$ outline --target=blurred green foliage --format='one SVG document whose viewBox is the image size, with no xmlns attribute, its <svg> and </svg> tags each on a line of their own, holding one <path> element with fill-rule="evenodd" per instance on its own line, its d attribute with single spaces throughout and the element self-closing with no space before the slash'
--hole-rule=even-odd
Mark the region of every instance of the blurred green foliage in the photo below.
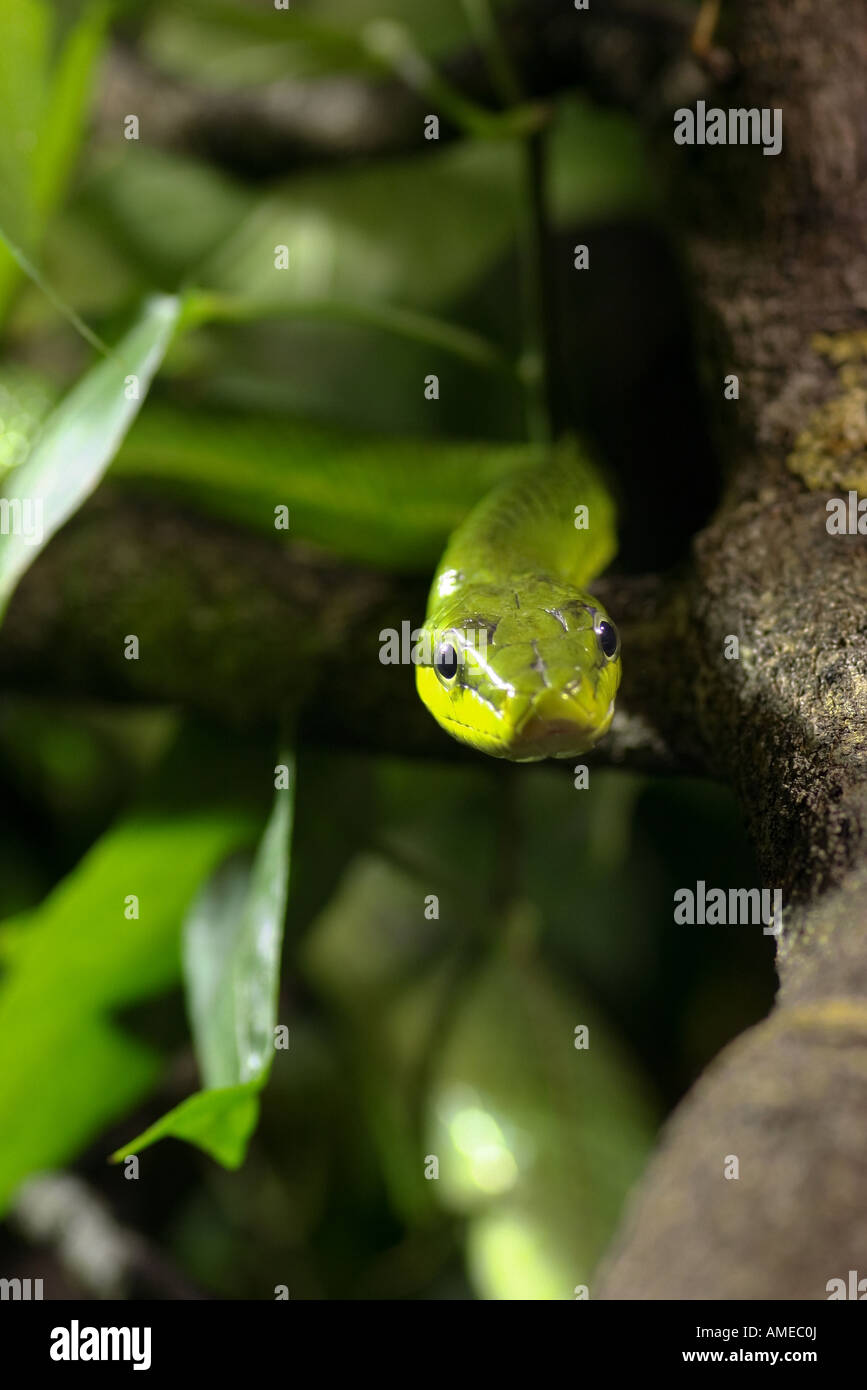
<svg viewBox="0 0 867 1390">
<path fill-rule="evenodd" d="M 71 176 L 87 114 L 95 66 L 105 34 L 109 6 L 102 0 L 83 6 L 72 28 L 64 35 L 51 6 L 40 0 L 18 0 L 0 11 L 0 150 L 0 229 L 28 255 L 36 251 L 48 221 L 60 201 Z M 0 245 L 0 308 L 6 303 L 19 269 L 8 249 Z"/>
</svg>

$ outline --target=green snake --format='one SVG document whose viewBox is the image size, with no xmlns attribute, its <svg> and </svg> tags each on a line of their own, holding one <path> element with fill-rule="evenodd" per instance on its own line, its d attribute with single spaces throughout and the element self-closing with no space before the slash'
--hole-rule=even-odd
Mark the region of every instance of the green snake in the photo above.
<svg viewBox="0 0 867 1390">
<path fill-rule="evenodd" d="M 374 440 L 316 426 L 184 412 L 153 402 L 139 419 L 113 466 L 114 478 L 139 490 L 150 487 L 219 516 L 261 527 L 274 539 L 273 498 L 290 498 L 293 518 L 286 541 L 302 539 L 349 560 L 409 572 L 432 560 L 451 527 L 451 537 L 434 575 L 416 668 L 418 693 L 441 726 L 456 739 L 493 756 L 524 762 L 587 752 L 609 728 L 621 673 L 619 637 L 609 615 L 584 587 L 608 565 L 616 550 L 614 503 L 595 468 L 577 444 L 567 440 L 545 454 L 534 446 Z M 587 508 L 587 527 L 576 528 L 576 508 Z"/>
<path fill-rule="evenodd" d="M 523 470 L 485 495 L 453 533 L 432 581 L 416 672 L 417 691 L 430 712 L 452 737 L 492 756 L 523 762 L 575 756 L 589 749 L 609 730 L 621 674 L 620 639 L 609 615 L 584 587 L 609 563 L 616 549 L 614 504 L 595 469 L 574 442 L 560 444 L 546 464 Z"/>
</svg>

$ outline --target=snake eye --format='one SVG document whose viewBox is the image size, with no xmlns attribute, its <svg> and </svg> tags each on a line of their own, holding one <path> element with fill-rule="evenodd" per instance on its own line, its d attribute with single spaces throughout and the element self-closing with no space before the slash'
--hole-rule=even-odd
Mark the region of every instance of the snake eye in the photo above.
<svg viewBox="0 0 867 1390">
<path fill-rule="evenodd" d="M 619 648 L 619 636 L 615 625 L 607 620 L 601 620 L 596 623 L 595 629 L 601 650 L 606 658 L 611 659 L 616 655 Z"/>
<path fill-rule="evenodd" d="M 451 685 L 455 680 L 458 669 L 458 655 L 454 646 L 448 642 L 442 642 L 437 648 L 434 658 L 434 667 L 441 682 L 445 685 Z"/>
</svg>

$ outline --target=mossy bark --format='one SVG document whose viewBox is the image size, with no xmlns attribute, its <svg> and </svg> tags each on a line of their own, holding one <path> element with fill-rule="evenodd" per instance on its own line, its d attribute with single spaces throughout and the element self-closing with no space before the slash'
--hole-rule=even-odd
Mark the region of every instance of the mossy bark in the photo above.
<svg viewBox="0 0 867 1390">
<path fill-rule="evenodd" d="M 783 107 L 784 149 L 776 160 L 748 150 L 706 150 L 679 173 L 679 203 L 687 223 L 711 401 L 717 404 L 729 465 L 727 501 L 696 544 L 686 595 L 694 683 L 687 709 L 708 758 L 739 794 L 768 886 L 782 888 L 786 908 L 778 956 L 781 991 L 771 1017 L 732 1044 L 700 1079 L 670 1122 L 599 1281 L 603 1298 L 827 1298 L 827 1281 L 863 1267 L 867 1242 L 867 597 L 867 537 L 828 535 L 826 503 L 834 488 L 863 479 L 865 434 L 861 336 L 867 323 L 867 102 L 867 11 L 858 0 L 743 0 L 732 9 L 728 34 L 739 76 L 718 105 Z M 724 401 L 721 380 L 727 372 L 740 377 L 740 401 Z M 739 636 L 740 660 L 724 659 L 723 637 Z M 723 1176 L 729 1155 L 738 1158 L 738 1179 Z"/>
</svg>

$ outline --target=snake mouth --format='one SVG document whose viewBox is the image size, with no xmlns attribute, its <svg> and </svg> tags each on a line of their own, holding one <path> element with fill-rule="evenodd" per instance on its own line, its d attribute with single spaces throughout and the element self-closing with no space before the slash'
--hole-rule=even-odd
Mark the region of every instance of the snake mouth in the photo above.
<svg viewBox="0 0 867 1390">
<path fill-rule="evenodd" d="M 542 759 L 547 757 L 564 758 L 588 751 L 608 729 L 613 712 L 613 701 L 603 714 L 585 703 L 581 703 L 568 692 L 546 691 L 531 704 L 516 730 L 511 743 L 511 756 L 517 760 L 525 761 Z"/>
</svg>

